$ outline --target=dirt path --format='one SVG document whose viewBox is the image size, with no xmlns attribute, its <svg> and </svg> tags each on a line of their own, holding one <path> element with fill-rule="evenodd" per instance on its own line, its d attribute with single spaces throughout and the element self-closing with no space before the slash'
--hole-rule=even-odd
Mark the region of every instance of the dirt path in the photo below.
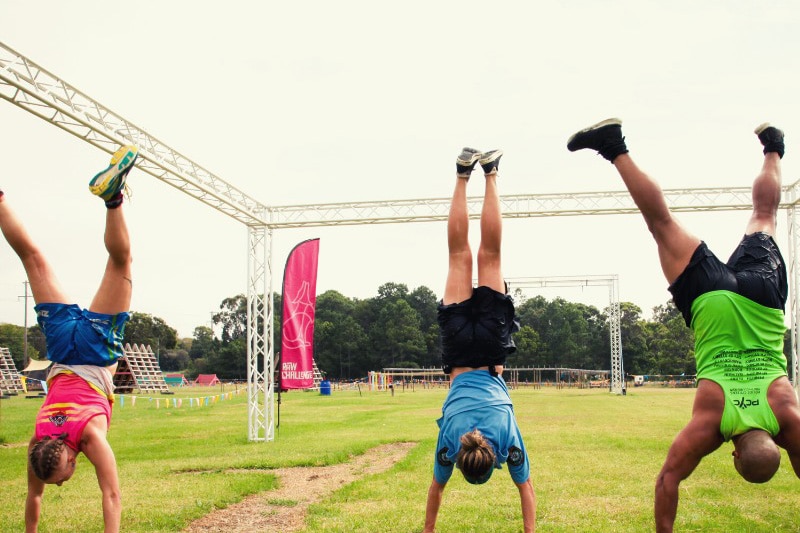
<svg viewBox="0 0 800 533">
<path fill-rule="evenodd" d="M 384 472 L 406 456 L 417 443 L 393 443 L 374 448 L 346 463 L 322 467 L 307 467 L 285 468 L 271 470 L 278 478 L 279 488 L 253 495 L 236 504 L 214 511 L 190 524 L 183 532 L 187 533 L 213 532 L 226 533 L 251 533 L 255 531 L 267 533 L 289 533 L 304 529 L 308 505 L 321 500 L 340 488 L 366 475 Z"/>
</svg>

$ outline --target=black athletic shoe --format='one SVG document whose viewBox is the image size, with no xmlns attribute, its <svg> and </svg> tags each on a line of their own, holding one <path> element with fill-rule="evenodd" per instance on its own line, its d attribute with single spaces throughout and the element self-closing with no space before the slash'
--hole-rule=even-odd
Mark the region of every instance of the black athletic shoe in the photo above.
<svg viewBox="0 0 800 533">
<path fill-rule="evenodd" d="M 621 130 L 622 121 L 617 118 L 611 118 L 588 127 L 576 133 L 569 138 L 567 145 L 569 151 L 575 151 L 588 148 L 596 151 L 607 160 L 612 162 L 617 156 L 628 152 Z"/>
<path fill-rule="evenodd" d="M 758 126 L 754 130 L 764 148 L 763 153 L 776 152 L 782 158 L 784 154 L 784 132 L 767 122 Z"/>
<path fill-rule="evenodd" d="M 456 162 L 457 174 L 459 178 L 469 179 L 472 171 L 476 163 L 480 158 L 482 154 L 476 149 L 468 147 L 464 147 Z"/>
<path fill-rule="evenodd" d="M 499 165 L 499 161 L 503 154 L 502 150 L 493 150 L 480 154 L 480 164 L 486 175 L 498 172 Z"/>
</svg>

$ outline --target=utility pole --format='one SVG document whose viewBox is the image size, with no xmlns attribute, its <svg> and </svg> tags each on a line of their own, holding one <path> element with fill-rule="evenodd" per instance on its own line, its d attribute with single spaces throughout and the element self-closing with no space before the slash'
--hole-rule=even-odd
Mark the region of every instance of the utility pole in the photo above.
<svg viewBox="0 0 800 533">
<path fill-rule="evenodd" d="M 28 352 L 28 319 L 27 321 L 28 313 L 28 287 L 29 283 L 26 279 L 24 282 L 23 280 L 24 290 L 24 296 L 18 296 L 18 298 L 24 298 L 24 355 L 25 367 L 27 367 L 29 363 Z"/>
</svg>

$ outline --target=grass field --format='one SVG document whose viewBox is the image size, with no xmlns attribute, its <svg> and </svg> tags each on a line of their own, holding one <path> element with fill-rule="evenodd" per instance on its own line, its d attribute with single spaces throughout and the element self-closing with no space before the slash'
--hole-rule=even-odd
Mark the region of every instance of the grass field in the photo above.
<svg viewBox="0 0 800 533">
<path fill-rule="evenodd" d="M 178 532 L 192 520 L 258 492 L 275 488 L 276 479 L 265 468 L 335 464 L 382 443 L 411 441 L 419 443 L 408 456 L 389 471 L 357 480 L 310 509 L 307 532 L 417 532 L 422 530 L 426 492 L 430 482 L 437 429 L 435 425 L 446 391 L 415 389 L 395 393 L 334 390 L 330 397 L 311 392 L 284 393 L 276 439 L 266 443 L 247 442 L 247 402 L 245 393 L 202 407 L 167 408 L 144 396 L 115 408 L 109 439 L 117 456 L 123 492 L 123 532 Z M 599 390 L 516 389 L 510 392 L 532 462 L 532 476 L 538 499 L 538 532 L 652 532 L 652 500 L 654 480 L 674 435 L 687 422 L 695 390 L 638 388 L 621 397 Z M 676 531 L 793 532 L 800 530 L 799 482 L 785 457 L 780 472 L 766 485 L 748 485 L 733 471 L 730 443 L 705 460 L 682 486 Z M 515 532 L 522 530 L 518 494 L 506 471 L 497 472 L 485 486 L 471 486 L 456 473 L 447 487 L 437 529 L 438 533 Z M 0 531 L 23 531 L 26 445 L 40 400 L 17 397 L 0 401 Z M 41 533 L 102 531 L 99 491 L 92 467 L 82 455 L 74 478 L 61 487 L 49 486 L 45 493 Z M 219 394 L 220 389 L 177 389 L 176 398 Z"/>
</svg>

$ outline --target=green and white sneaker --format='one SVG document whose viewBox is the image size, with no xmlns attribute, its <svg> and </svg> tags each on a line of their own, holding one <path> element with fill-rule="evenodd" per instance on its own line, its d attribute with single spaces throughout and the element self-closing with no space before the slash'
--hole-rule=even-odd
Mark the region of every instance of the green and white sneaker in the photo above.
<svg viewBox="0 0 800 533">
<path fill-rule="evenodd" d="M 107 202 L 112 200 L 125 190 L 126 176 L 133 167 L 135 162 L 138 157 L 138 149 L 134 144 L 120 147 L 112 156 L 108 167 L 93 177 L 89 185 L 91 193 L 100 197 Z"/>
</svg>

